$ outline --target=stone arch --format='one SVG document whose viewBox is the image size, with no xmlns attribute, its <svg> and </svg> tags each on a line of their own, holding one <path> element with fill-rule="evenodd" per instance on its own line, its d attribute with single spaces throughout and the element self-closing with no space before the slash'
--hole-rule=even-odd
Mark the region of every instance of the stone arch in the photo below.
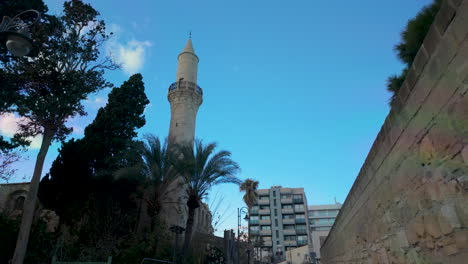
<svg viewBox="0 0 468 264">
<path fill-rule="evenodd" d="M 23 190 L 17 190 L 12 192 L 8 195 L 8 196 L 5 209 L 6 209 L 6 211 L 12 212 L 16 210 L 22 210 L 23 208 L 24 202 L 26 198 L 27 194 L 27 191 Z"/>
</svg>

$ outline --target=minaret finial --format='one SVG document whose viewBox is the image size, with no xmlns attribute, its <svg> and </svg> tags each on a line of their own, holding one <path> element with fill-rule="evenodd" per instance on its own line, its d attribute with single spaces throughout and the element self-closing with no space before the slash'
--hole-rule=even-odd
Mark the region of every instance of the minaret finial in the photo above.
<svg viewBox="0 0 468 264">
<path fill-rule="evenodd" d="M 192 37 L 192 31 L 190 29 L 189 34 L 189 39 L 193 38 Z"/>
</svg>

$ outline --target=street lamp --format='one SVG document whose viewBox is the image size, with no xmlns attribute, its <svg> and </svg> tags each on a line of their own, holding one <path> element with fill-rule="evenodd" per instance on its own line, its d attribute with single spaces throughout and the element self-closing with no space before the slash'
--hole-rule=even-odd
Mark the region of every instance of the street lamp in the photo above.
<svg viewBox="0 0 468 264">
<path fill-rule="evenodd" d="M 244 220 L 248 221 L 249 220 L 248 209 L 247 207 L 241 207 L 243 208 L 238 208 L 238 233 L 237 231 L 238 235 L 238 240 L 240 240 L 240 234 L 241 222 L 241 217 L 243 212 L 245 215 Z"/>
<path fill-rule="evenodd" d="M 173 250 L 173 263 L 176 263 L 176 250 L 178 242 L 179 235 L 183 233 L 185 230 L 186 229 L 182 227 L 177 225 L 173 225 L 170 227 L 170 231 L 174 233 L 175 233 L 174 247 Z"/>
<path fill-rule="evenodd" d="M 0 38 L 2 45 L 4 42 L 6 47 L 14 56 L 21 57 L 27 55 L 31 51 L 33 47 L 33 42 L 31 38 L 31 34 L 29 31 L 29 27 L 36 23 L 36 22 L 40 20 L 40 13 L 37 11 L 32 9 L 24 11 L 12 18 L 4 16 L 2 21 L 0 25 Z M 29 24 L 26 24 L 20 17 L 28 13 L 34 13 L 36 16 L 35 20 Z"/>
</svg>

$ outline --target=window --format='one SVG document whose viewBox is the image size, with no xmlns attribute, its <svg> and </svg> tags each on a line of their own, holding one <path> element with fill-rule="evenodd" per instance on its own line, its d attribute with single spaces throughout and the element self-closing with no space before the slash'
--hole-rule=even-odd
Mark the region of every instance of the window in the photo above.
<svg viewBox="0 0 468 264">
<path fill-rule="evenodd" d="M 273 202 L 274 202 L 274 206 L 278 205 L 276 203 L 276 199 L 274 199 Z"/>
<path fill-rule="evenodd" d="M 291 205 L 282 205 L 282 209 L 291 209 L 294 207 Z"/>
<path fill-rule="evenodd" d="M 277 209 L 274 209 L 274 216 L 277 216 Z"/>
<path fill-rule="evenodd" d="M 278 226 L 278 219 L 275 219 L 275 226 Z"/>
<path fill-rule="evenodd" d="M 259 217 L 257 216 L 250 216 L 250 221 L 249 219 L 250 223 L 251 224 L 258 224 L 259 222 Z"/>
<path fill-rule="evenodd" d="M 260 227 L 258 226 L 250 226 L 250 228 L 251 232 L 255 232 L 260 230 Z"/>
<path fill-rule="evenodd" d="M 285 242 L 286 241 L 295 241 L 296 240 L 296 236 L 286 235 L 284 237 Z"/>
<path fill-rule="evenodd" d="M 283 228 L 285 230 L 294 230 L 295 226 L 293 225 L 284 225 Z"/>
<path fill-rule="evenodd" d="M 294 219 L 294 215 L 290 214 L 286 214 L 281 216 L 283 217 L 281 218 L 286 219 Z"/>
<path fill-rule="evenodd" d="M 259 200 L 269 200 L 269 196 L 259 196 Z"/>
<path fill-rule="evenodd" d="M 298 211 L 304 211 L 304 205 L 302 204 L 295 204 L 294 207 L 295 210 Z"/>
<path fill-rule="evenodd" d="M 263 215 L 259 217 L 261 218 L 259 219 L 264 220 L 270 220 L 270 216 L 268 215 Z"/>
<path fill-rule="evenodd" d="M 276 243 L 276 245 L 279 245 L 279 242 L 281 241 L 277 240 Z"/>
<path fill-rule="evenodd" d="M 276 197 L 276 191 L 273 191 L 273 197 Z"/>
<path fill-rule="evenodd" d="M 298 203 L 302 203 L 303 201 L 302 194 L 294 194 L 293 197 L 293 202 Z"/>
<path fill-rule="evenodd" d="M 296 223 L 306 223 L 305 215 L 303 214 L 297 214 L 295 215 Z"/>
<path fill-rule="evenodd" d="M 276 230 L 276 237 L 279 238 L 279 232 L 280 231 Z"/>
<path fill-rule="evenodd" d="M 296 229 L 297 234 L 307 234 L 307 229 L 306 225 L 298 225 L 297 224 Z"/>
<path fill-rule="evenodd" d="M 14 210 L 23 210 L 25 198 L 24 196 L 20 196 L 16 198 L 14 205 Z"/>
<path fill-rule="evenodd" d="M 305 215 L 303 214 L 296 214 L 295 217 L 297 219 L 305 219 Z"/>
<path fill-rule="evenodd" d="M 281 194 L 280 198 L 281 196 L 281 199 L 290 199 L 291 198 L 291 194 Z"/>
<path fill-rule="evenodd" d="M 313 227 L 311 228 L 313 232 L 314 231 L 330 231 L 331 229 L 331 227 L 327 226 L 323 226 L 321 227 Z"/>
<path fill-rule="evenodd" d="M 271 230 L 271 227 L 269 226 L 261 226 L 261 230 Z"/>
<path fill-rule="evenodd" d="M 260 210 L 269 209 L 269 206 L 267 205 L 262 205 L 258 208 L 260 208 Z"/>
<path fill-rule="evenodd" d="M 327 225 L 332 226 L 334 224 L 335 218 L 321 218 L 317 219 L 310 219 L 310 224 L 313 225 Z"/>
</svg>

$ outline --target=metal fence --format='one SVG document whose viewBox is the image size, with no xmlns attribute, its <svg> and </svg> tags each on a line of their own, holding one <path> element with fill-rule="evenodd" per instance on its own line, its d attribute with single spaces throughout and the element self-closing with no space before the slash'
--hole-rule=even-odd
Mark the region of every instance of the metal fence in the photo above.
<svg viewBox="0 0 468 264">
<path fill-rule="evenodd" d="M 148 258 L 144 258 L 141 263 L 142 264 L 158 264 L 162 263 L 169 264 L 174 264 L 174 262 L 163 260 L 154 259 Z"/>
</svg>

